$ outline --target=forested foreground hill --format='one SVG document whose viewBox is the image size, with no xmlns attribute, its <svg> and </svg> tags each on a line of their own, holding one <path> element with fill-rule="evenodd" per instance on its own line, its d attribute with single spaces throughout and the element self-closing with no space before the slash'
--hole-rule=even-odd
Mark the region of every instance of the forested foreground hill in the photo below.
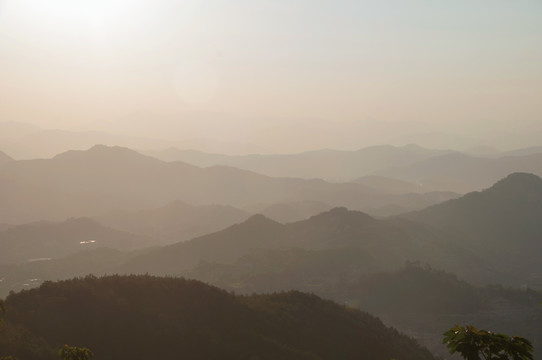
<svg viewBox="0 0 542 360">
<path fill-rule="evenodd" d="M 7 323 L 0 338 L 0 350 L 9 349 L 11 354 L 28 360 L 55 358 L 52 351 L 67 343 L 91 348 L 98 359 L 375 359 L 433 359 L 432 355 L 414 341 L 392 329 L 385 327 L 380 320 L 362 312 L 347 309 L 330 301 L 323 300 L 314 295 L 292 292 L 269 295 L 236 296 L 198 281 L 147 276 L 110 276 L 101 278 L 89 277 L 59 282 L 46 282 L 39 288 L 10 295 L 6 301 Z M 24 350 L 28 346 L 34 346 L 34 351 Z M 7 344 L 10 340 L 19 344 Z M 43 350 L 36 354 L 37 347 Z"/>
</svg>

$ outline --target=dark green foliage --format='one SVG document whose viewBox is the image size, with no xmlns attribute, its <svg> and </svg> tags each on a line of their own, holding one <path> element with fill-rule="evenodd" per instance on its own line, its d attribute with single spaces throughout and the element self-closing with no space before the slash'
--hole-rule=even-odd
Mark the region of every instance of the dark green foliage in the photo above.
<svg viewBox="0 0 542 360">
<path fill-rule="evenodd" d="M 533 360 L 533 347 L 529 340 L 518 336 L 511 337 L 507 335 L 494 333 L 486 330 L 479 330 L 472 326 L 468 325 L 464 327 L 457 325 L 444 333 L 444 338 L 443 342 L 450 351 L 451 354 L 458 353 L 467 360 Z"/>
<path fill-rule="evenodd" d="M 431 354 L 412 340 L 386 327 L 377 319 L 367 314 L 347 309 L 330 301 L 323 300 L 315 296 L 296 292 L 268 295 L 239 297 L 197 281 L 172 278 L 161 278 L 149 276 L 110 276 L 102 278 L 90 277 L 53 283 L 47 281 L 40 288 L 10 295 L 5 302 L 10 311 L 7 322 L 23 326 L 35 336 L 42 336 L 51 347 L 60 348 L 64 343 L 81 345 L 90 348 L 98 359 L 249 359 L 253 358 L 274 360 L 333 359 L 358 359 L 362 357 L 378 360 L 388 360 L 393 357 L 409 360 L 433 359 Z M 29 356 L 25 360 L 37 359 Z"/>
<path fill-rule="evenodd" d="M 8 320 L 0 328 L 0 358 L 11 355 L 22 360 L 42 360 L 57 359 L 56 352 L 53 347 L 46 343 L 43 339 L 36 336 L 26 329 L 19 325 L 11 324 Z"/>
<path fill-rule="evenodd" d="M 93 353 L 87 348 L 73 347 L 67 346 L 69 345 L 64 345 L 59 351 L 59 355 L 61 360 L 88 360 L 92 359 Z"/>
<path fill-rule="evenodd" d="M 0 360 L 18 360 L 12 356 L 5 356 L 6 353 L 17 353 L 22 356 L 23 359 L 29 358 L 36 359 L 46 359 L 52 353 L 42 341 L 35 338 L 24 329 L 20 327 L 14 327 L 9 324 L 0 327 Z M 0 299 L 0 325 L 2 325 L 3 316 L 5 315 L 5 306 L 3 300 Z"/>
<path fill-rule="evenodd" d="M 417 352 L 419 359 L 424 359 L 431 355 L 427 351 L 407 337 L 392 329 L 386 328 L 379 319 L 362 312 L 354 310 L 347 310 L 331 301 L 324 301 L 317 296 L 295 291 L 270 295 L 255 295 L 244 298 L 249 306 L 264 313 L 270 319 L 275 319 L 273 325 L 285 341 L 295 341 L 300 346 L 313 352 L 323 359 L 345 359 L 356 358 L 362 355 L 374 359 L 380 358 L 389 359 L 394 357 L 409 358 Z M 265 323 L 272 324 L 268 319 Z"/>
<path fill-rule="evenodd" d="M 3 318 L 5 314 L 5 306 L 3 300 L 0 299 L 0 325 L 2 324 Z"/>
</svg>

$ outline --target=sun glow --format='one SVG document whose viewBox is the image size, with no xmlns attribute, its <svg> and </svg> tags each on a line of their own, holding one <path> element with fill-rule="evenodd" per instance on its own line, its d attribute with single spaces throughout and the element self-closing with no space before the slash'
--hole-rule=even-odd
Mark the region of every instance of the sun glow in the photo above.
<svg viewBox="0 0 542 360">
<path fill-rule="evenodd" d="M 7 28 L 15 32 L 24 34 L 28 37 L 40 38 L 48 42 L 63 42 L 77 37 L 95 42 L 105 42 L 109 40 L 114 40 L 120 36 L 125 37 L 131 33 L 144 22 L 149 14 L 150 2 L 125 0 L 96 0 L 90 1 L 56 0 L 47 1 L 35 0 L 25 0 L 21 1 L 9 0 L 2 3 L 0 10 L 0 26 Z"/>
</svg>

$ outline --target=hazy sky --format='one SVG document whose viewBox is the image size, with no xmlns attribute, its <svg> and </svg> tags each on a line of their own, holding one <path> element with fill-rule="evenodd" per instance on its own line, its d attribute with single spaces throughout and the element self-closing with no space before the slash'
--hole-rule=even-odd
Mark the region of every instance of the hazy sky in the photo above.
<svg viewBox="0 0 542 360">
<path fill-rule="evenodd" d="M 179 1 L 141 0 L 0 0 L 0 121 L 24 121 L 46 127 L 73 129 L 95 129 L 178 138 L 207 137 L 262 143 L 276 141 L 284 136 L 299 137 L 305 127 L 315 127 L 308 133 L 325 145 L 327 136 L 335 135 L 333 146 L 341 136 L 354 137 L 353 131 L 363 131 L 360 137 L 389 128 L 443 130 L 477 134 L 495 130 L 503 133 L 519 129 L 542 131 L 542 2 L 538 0 L 466 0 L 444 1 L 410 0 L 380 1 L 228 0 Z"/>
</svg>

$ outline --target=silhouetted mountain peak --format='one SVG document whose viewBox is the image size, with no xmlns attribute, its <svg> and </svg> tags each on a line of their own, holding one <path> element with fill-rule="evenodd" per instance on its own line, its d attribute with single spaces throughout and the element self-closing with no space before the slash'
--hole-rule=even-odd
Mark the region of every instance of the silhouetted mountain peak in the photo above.
<svg viewBox="0 0 542 360">
<path fill-rule="evenodd" d="M 536 175 L 528 173 L 521 173 L 513 173 L 502 179 L 496 183 L 490 188 L 485 191 L 488 192 L 493 192 L 517 194 L 526 193 L 531 193 L 532 191 L 541 192 L 542 194 L 542 179 Z"/>
<path fill-rule="evenodd" d="M 159 160 L 141 154 L 128 148 L 117 146 L 109 146 L 98 144 L 87 150 L 71 150 L 60 154 L 54 157 L 54 159 L 61 159 L 65 160 L 70 159 L 83 159 L 104 160 L 127 161 L 141 159 L 158 162 Z"/>
<path fill-rule="evenodd" d="M 118 146 L 109 146 L 101 144 L 96 144 L 86 151 L 91 152 L 96 152 L 94 153 L 101 152 L 115 151 L 118 152 L 134 152 L 135 154 L 135 151 L 129 149 L 124 147 Z"/>
<path fill-rule="evenodd" d="M 405 149 L 419 151 L 426 151 L 427 149 L 422 147 L 419 145 L 414 143 L 410 143 L 410 144 L 405 145 L 401 148 Z"/>
<path fill-rule="evenodd" d="M 245 226 L 256 227 L 263 227 L 270 226 L 283 225 L 271 219 L 270 219 L 265 216 L 261 214 L 255 214 L 244 221 L 241 225 Z"/>
<path fill-rule="evenodd" d="M 308 219 L 307 221 L 312 222 L 316 222 L 324 224 L 334 224 L 354 223 L 352 224 L 361 223 L 366 223 L 371 221 L 375 221 L 375 219 L 363 212 L 350 210 L 344 207 L 336 207 L 328 211 L 323 212 Z"/>
<path fill-rule="evenodd" d="M 328 211 L 321 214 L 334 215 L 332 216 L 339 215 L 343 215 L 348 213 L 350 211 L 345 207 L 334 207 Z"/>
</svg>

